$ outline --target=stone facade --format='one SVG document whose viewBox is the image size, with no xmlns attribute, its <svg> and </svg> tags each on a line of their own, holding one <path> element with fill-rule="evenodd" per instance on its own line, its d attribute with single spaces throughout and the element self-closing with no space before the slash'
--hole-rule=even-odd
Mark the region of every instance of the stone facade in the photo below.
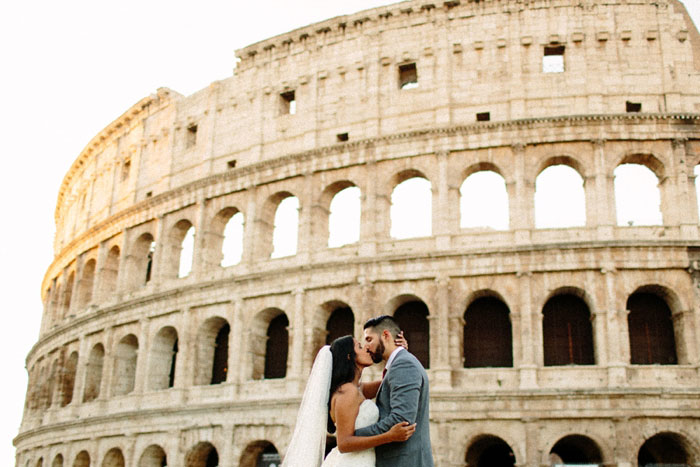
<svg viewBox="0 0 700 467">
<path fill-rule="evenodd" d="M 55 257 L 41 286 L 45 306 L 40 337 L 27 358 L 29 381 L 24 417 L 16 440 L 18 466 L 159 466 L 257 466 L 286 450 L 304 384 L 316 350 L 338 329 L 360 335 L 364 320 L 380 313 L 405 313 L 412 347 L 421 352 L 431 380 L 431 429 L 436 466 L 591 464 L 622 467 L 656 462 L 700 466 L 700 236 L 694 170 L 700 162 L 700 36 L 678 0 L 454 0 L 436 2 L 410 1 L 331 19 L 238 50 L 239 61 L 233 75 L 186 98 L 165 88 L 142 100 L 93 138 L 65 176 L 56 207 Z M 535 180 L 546 168 L 562 164 L 581 175 L 585 196 L 585 225 L 565 228 L 535 228 Z M 622 164 L 644 165 L 657 177 L 663 221 L 658 225 L 617 225 L 614 170 Z M 460 188 L 469 175 L 491 170 L 503 178 L 509 199 L 507 230 L 460 227 Z M 432 235 L 398 240 L 390 235 L 392 196 L 395 186 L 414 177 L 431 182 Z M 360 240 L 338 248 L 328 248 L 330 204 L 348 186 L 361 190 Z M 271 259 L 275 211 L 291 195 L 299 201 L 298 243 L 294 255 Z M 233 266 L 221 267 L 225 225 L 239 211 L 244 217 L 242 260 Z M 185 278 L 178 275 L 182 241 L 195 229 L 193 268 Z M 474 332 L 473 325 L 505 315 L 498 339 Z M 472 351 L 495 344 L 497 365 L 472 356 Z M 333 318 L 351 315 L 350 324 L 334 327 Z M 545 56 L 553 59 L 554 72 L 544 72 Z M 365 377 L 379 377 L 375 367 Z"/>
</svg>

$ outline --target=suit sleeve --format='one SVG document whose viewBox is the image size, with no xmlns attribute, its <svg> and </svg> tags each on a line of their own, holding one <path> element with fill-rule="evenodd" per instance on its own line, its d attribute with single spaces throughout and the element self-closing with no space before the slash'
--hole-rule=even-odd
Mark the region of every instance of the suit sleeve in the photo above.
<svg viewBox="0 0 700 467">
<path fill-rule="evenodd" d="M 420 372 L 411 361 L 403 360 L 393 362 L 388 379 L 383 383 L 389 385 L 390 395 L 389 413 L 373 425 L 355 430 L 355 436 L 367 436 L 376 435 L 387 432 L 394 424 L 404 421 L 415 423 L 417 417 L 422 379 Z"/>
</svg>

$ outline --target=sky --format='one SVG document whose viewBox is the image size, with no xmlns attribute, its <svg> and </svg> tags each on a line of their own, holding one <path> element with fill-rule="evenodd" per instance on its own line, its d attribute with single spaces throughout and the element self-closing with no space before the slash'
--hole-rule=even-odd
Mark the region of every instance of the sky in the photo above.
<svg viewBox="0 0 700 467">
<path fill-rule="evenodd" d="M 67 170 L 92 137 L 141 99 L 163 86 L 188 95 L 232 74 L 236 50 L 263 39 L 331 17 L 394 2 L 375 0 L 321 0 L 309 1 L 269 0 L 265 2 L 237 1 L 124 0 L 119 2 L 68 0 L 60 2 L 45 0 L 4 2 L 0 9 L 0 129 L 2 145 L 3 182 L 0 186 L 0 200 L 4 220 L 0 235 L 0 277 L 8 321 L 0 330 L 0 371 L 7 383 L 0 399 L 0 464 L 14 465 L 15 450 L 11 443 L 19 428 L 26 389 L 25 357 L 37 339 L 42 309 L 40 287 L 43 276 L 53 257 L 54 211 L 58 189 Z M 700 0 L 685 0 L 696 24 L 700 24 Z"/>
</svg>

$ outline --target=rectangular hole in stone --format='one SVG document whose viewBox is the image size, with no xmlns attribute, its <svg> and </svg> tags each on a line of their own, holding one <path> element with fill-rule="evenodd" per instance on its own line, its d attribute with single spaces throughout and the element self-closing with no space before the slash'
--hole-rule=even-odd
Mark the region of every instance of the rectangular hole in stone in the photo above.
<svg viewBox="0 0 700 467">
<path fill-rule="evenodd" d="M 544 49 L 544 54 L 542 64 L 542 71 L 545 73 L 559 73 L 564 72 L 564 58 L 565 46 L 558 45 L 554 46 L 546 46 Z"/>
<path fill-rule="evenodd" d="M 476 114 L 476 120 L 479 121 L 490 121 L 490 112 L 481 112 Z"/>
<path fill-rule="evenodd" d="M 418 87 L 417 67 L 415 63 L 408 63 L 410 64 L 399 65 L 399 89 L 412 89 Z"/>
<path fill-rule="evenodd" d="M 235 168 L 236 166 L 237 160 L 231 160 L 227 162 L 227 167 L 230 168 Z"/>
<path fill-rule="evenodd" d="M 281 105 L 280 110 L 281 114 L 288 114 L 292 115 L 296 113 L 296 106 L 295 91 L 290 91 L 284 92 L 280 94 L 280 103 Z"/>
<path fill-rule="evenodd" d="M 642 104 L 636 102 L 626 101 L 626 112 L 641 112 L 642 108 Z"/>
<path fill-rule="evenodd" d="M 349 135 L 346 131 L 346 133 L 340 133 L 336 135 L 338 143 L 339 142 L 344 142 L 348 141 L 349 137 Z"/>
</svg>

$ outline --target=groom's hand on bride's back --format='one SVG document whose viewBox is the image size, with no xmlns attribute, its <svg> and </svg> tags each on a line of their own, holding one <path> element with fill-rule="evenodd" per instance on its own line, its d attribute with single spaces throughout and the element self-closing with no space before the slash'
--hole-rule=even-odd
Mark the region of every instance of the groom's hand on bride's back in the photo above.
<svg viewBox="0 0 700 467">
<path fill-rule="evenodd" d="M 390 429 L 388 433 L 394 442 L 402 442 L 408 440 L 414 433 L 416 428 L 416 424 L 410 424 L 405 421 L 396 424 Z"/>
</svg>

